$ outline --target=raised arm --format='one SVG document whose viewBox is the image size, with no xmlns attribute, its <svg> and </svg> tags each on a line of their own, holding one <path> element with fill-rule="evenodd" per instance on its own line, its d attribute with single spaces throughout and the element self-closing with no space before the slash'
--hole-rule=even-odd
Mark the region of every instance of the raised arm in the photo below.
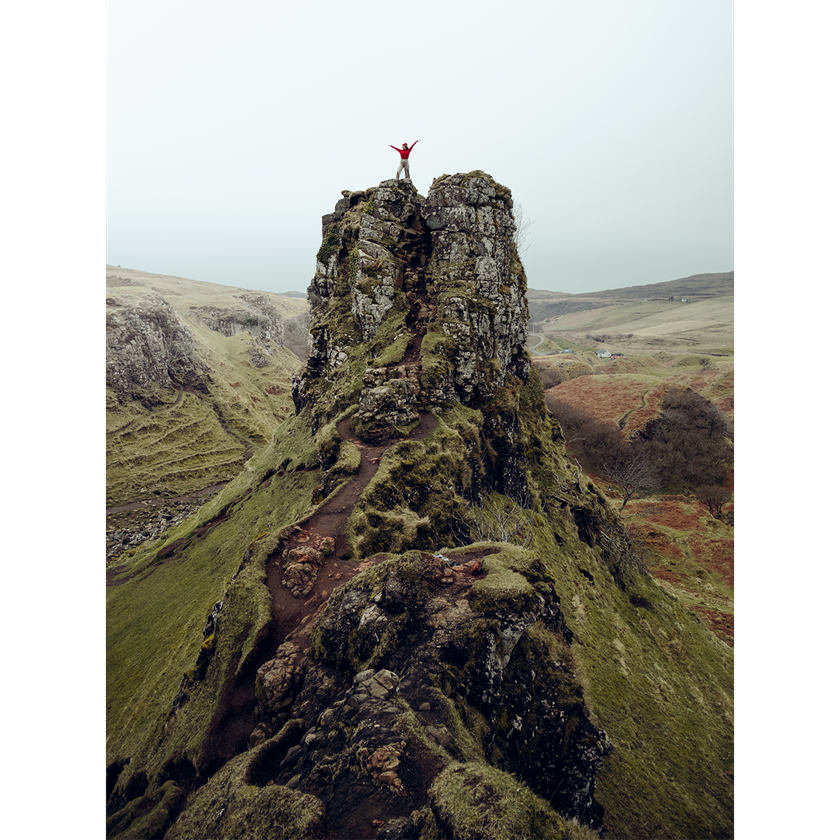
<svg viewBox="0 0 840 840">
<path fill-rule="evenodd" d="M 409 150 L 410 152 L 419 141 L 420 140 L 415 140 L 409 148 Z"/>
<path fill-rule="evenodd" d="M 395 150 L 399 152 L 400 151 L 401 151 L 398 147 L 394 147 L 392 144 L 390 147 Z"/>
</svg>

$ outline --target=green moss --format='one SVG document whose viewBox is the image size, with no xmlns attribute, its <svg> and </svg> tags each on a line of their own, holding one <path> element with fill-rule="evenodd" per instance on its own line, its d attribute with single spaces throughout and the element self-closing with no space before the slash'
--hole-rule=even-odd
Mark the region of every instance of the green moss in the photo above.
<svg viewBox="0 0 840 840">
<path fill-rule="evenodd" d="M 351 279 L 355 279 L 358 272 L 359 253 L 358 246 L 355 246 L 350 252 L 348 259 L 348 272 Z"/>
<path fill-rule="evenodd" d="M 510 775 L 487 765 L 475 762 L 464 764 L 452 764 L 439 774 L 430 788 L 432 807 L 436 820 L 438 834 L 429 836 L 455 837 L 459 840 L 509 840 L 513 838 L 531 838 L 535 840 L 565 840 L 568 836 L 563 820 L 546 802 L 533 794 L 527 787 Z"/>
<path fill-rule="evenodd" d="M 337 458 L 342 441 L 335 422 L 330 422 L 319 429 L 316 435 L 315 441 L 321 462 L 333 462 Z"/>
<path fill-rule="evenodd" d="M 410 548 L 433 549 L 451 539 L 453 519 L 466 505 L 461 493 L 471 480 L 468 455 L 459 436 L 440 422 L 437 429 L 423 442 L 405 441 L 394 446 L 383 455 L 379 470 L 364 492 L 351 515 L 350 528 L 363 557 L 374 545 L 396 553 Z M 389 516 L 383 516 L 382 511 L 389 511 Z"/>
<path fill-rule="evenodd" d="M 372 367 L 379 368 L 397 364 L 404 358 L 412 339 L 411 335 L 407 332 L 395 335 L 391 342 L 371 364 Z"/>
<path fill-rule="evenodd" d="M 498 554 L 485 559 L 483 568 L 489 574 L 474 585 L 470 594 L 470 606 L 477 611 L 496 615 L 531 612 L 539 609 L 540 598 L 533 586 L 520 574 L 507 568 L 497 566 L 493 561 L 498 562 Z"/>
<path fill-rule="evenodd" d="M 352 443 L 348 441 L 342 441 L 340 447 L 337 459 L 331 470 L 331 474 L 344 475 L 351 475 L 357 472 L 361 463 L 361 455 L 359 449 Z"/>
<path fill-rule="evenodd" d="M 319 249 L 317 256 L 317 261 L 323 265 L 327 265 L 330 259 L 338 250 L 340 246 L 340 237 L 336 226 L 332 226 L 327 233 Z"/>
<path fill-rule="evenodd" d="M 324 814 L 323 803 L 316 797 L 279 785 L 258 786 L 245 783 L 248 767 L 252 757 L 249 752 L 231 760 L 191 797 L 187 807 L 167 834 L 167 840 L 193 840 L 197 837 L 218 837 L 227 840 L 250 840 L 270 837 L 274 840 L 305 840 L 321 836 Z"/>
</svg>

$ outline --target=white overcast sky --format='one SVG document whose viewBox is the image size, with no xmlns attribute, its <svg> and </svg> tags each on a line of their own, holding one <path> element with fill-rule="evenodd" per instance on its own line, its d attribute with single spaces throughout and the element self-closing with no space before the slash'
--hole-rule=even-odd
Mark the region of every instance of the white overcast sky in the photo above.
<svg viewBox="0 0 840 840">
<path fill-rule="evenodd" d="M 314 272 L 322 215 L 331 212 L 343 189 L 363 190 L 395 175 L 399 155 L 388 146 L 420 140 L 410 159 L 413 182 L 423 195 L 438 175 L 482 169 L 511 189 L 532 224 L 524 259 L 530 287 L 578 292 L 665 281 L 698 273 L 730 271 L 734 268 L 733 161 L 733 3 L 728 0 L 540 0 L 385 2 L 378 0 L 235 0 L 111 0 L 107 5 L 107 263 L 269 291 L 305 290 Z"/>
</svg>

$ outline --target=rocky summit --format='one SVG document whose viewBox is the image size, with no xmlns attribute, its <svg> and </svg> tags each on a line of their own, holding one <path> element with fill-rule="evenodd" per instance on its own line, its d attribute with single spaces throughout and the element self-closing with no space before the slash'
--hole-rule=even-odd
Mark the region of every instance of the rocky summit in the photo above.
<svg viewBox="0 0 840 840">
<path fill-rule="evenodd" d="M 525 380 L 530 364 L 523 348 L 527 337 L 526 278 L 514 244 L 511 192 L 480 173 L 474 177 L 459 175 L 437 178 L 424 201 L 410 182 L 390 180 L 367 192 L 346 193 L 332 213 L 323 217 L 324 242 L 318 253 L 316 275 L 308 291 L 313 310 L 311 352 L 297 396 L 298 408 L 305 402 L 311 383 L 329 374 L 348 359 L 350 346 L 360 340 L 386 351 L 368 367 L 359 400 L 362 419 L 381 431 L 417 418 L 417 410 L 438 410 L 454 401 L 469 405 L 488 399 L 511 376 Z M 390 361 L 402 352 L 397 367 Z"/>
<path fill-rule="evenodd" d="M 732 652 L 646 572 L 644 561 L 608 500 L 566 455 L 562 429 L 546 408 L 540 381 L 524 348 L 527 331 L 526 277 L 517 252 L 510 190 L 479 171 L 437 177 L 424 199 L 409 181 L 389 180 L 365 191 L 346 192 L 322 222 L 323 239 L 308 293 L 312 316 L 309 360 L 292 385 L 295 411 L 216 498 L 159 537 L 122 554 L 108 569 L 108 711 L 107 836 L 193 840 L 201 838 L 404 838 L 720 838 L 732 836 Z"/>
</svg>

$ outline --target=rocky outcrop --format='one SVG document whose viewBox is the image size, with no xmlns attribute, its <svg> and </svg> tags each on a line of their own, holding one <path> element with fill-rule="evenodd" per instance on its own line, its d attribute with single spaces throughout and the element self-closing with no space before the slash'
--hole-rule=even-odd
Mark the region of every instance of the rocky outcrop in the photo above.
<svg viewBox="0 0 840 840">
<path fill-rule="evenodd" d="M 596 773 L 612 749 L 605 734 L 590 723 L 581 688 L 571 669 L 566 628 L 557 598 L 535 554 L 508 548 L 487 571 L 473 554 L 450 560 L 414 550 L 372 568 L 335 593 L 316 629 L 312 654 L 301 641 L 286 641 L 258 672 L 257 688 L 260 722 L 251 737 L 251 745 L 263 744 L 252 760 L 251 781 L 260 787 L 273 783 L 318 796 L 331 825 L 352 833 L 348 815 L 363 802 L 373 815 L 395 811 L 394 797 L 405 801 L 395 809 L 406 815 L 400 833 L 380 833 L 382 837 L 407 837 L 434 818 L 430 788 L 437 774 L 455 762 L 471 760 L 477 750 L 549 802 L 561 815 L 597 827 L 602 813 L 594 798 Z M 493 557 L 497 549 L 482 552 Z"/>
<path fill-rule="evenodd" d="M 165 388 L 192 388 L 206 393 L 206 370 L 196 355 L 191 333 L 168 303 L 160 295 L 144 297 L 137 305 L 130 305 L 109 297 L 106 318 L 106 384 L 121 395 L 141 393 L 156 385 Z"/>
<path fill-rule="evenodd" d="M 429 383 L 432 401 L 447 402 L 453 397 L 468 404 L 476 397 L 487 399 L 511 373 L 524 380 L 530 365 L 524 351 L 528 317 L 525 276 L 514 243 L 515 228 L 510 191 L 481 174 L 471 176 L 456 175 L 437 178 L 423 207 L 423 220 L 431 232 L 432 249 L 426 273 L 430 297 L 437 303 L 437 318 L 430 324 L 449 338 L 447 349 L 453 367 Z"/>
<path fill-rule="evenodd" d="M 240 308 L 209 306 L 191 306 L 190 311 L 199 320 L 211 329 L 229 337 L 246 331 L 254 339 L 251 350 L 252 360 L 256 367 L 266 367 L 273 349 L 288 346 L 293 352 L 300 353 L 307 340 L 308 316 L 287 319 L 282 317 L 267 295 L 255 292 L 251 292 L 235 296 L 245 304 Z"/>
<path fill-rule="evenodd" d="M 151 659 L 138 665 L 134 640 L 121 624 L 109 636 L 117 667 L 110 684 L 108 810 L 112 836 L 351 838 L 366 839 L 470 838 L 636 836 L 728 836 L 719 793 L 732 742 L 723 724 L 730 682 L 721 651 L 706 644 L 681 604 L 647 580 L 608 501 L 567 461 L 560 427 L 546 408 L 541 386 L 525 355 L 525 278 L 514 246 L 509 191 L 482 172 L 438 178 L 425 199 L 407 182 L 387 181 L 364 192 L 346 193 L 323 222 L 323 240 L 308 297 L 313 308 L 310 357 L 293 393 L 296 411 L 226 492 L 225 503 L 198 514 L 193 529 L 151 554 L 138 553 L 128 577 L 111 592 Z M 132 620 L 131 605 L 151 591 L 192 595 L 198 577 L 226 594 L 200 631 L 210 606 L 199 592 L 178 623 Z M 171 650 L 194 644 L 199 658 L 178 654 L 186 670 L 177 695 Z M 161 734 L 159 696 L 172 704 Z M 141 685 L 135 702 L 123 687 Z"/>
<path fill-rule="evenodd" d="M 332 379 L 360 342 L 371 345 L 380 364 L 367 370 L 360 397 L 364 422 L 381 434 L 416 420 L 418 412 L 454 403 L 479 405 L 492 398 L 511 376 L 524 380 L 530 367 L 524 348 L 528 319 L 525 276 L 515 247 L 511 192 L 483 172 L 438 177 L 424 200 L 409 181 L 388 180 L 364 192 L 344 192 L 333 213 L 322 217 L 323 239 L 309 293 L 313 314 L 309 360 L 296 394 L 298 410 L 307 404 L 307 395 L 322 378 Z M 400 367 L 396 376 L 384 369 Z"/>
</svg>

